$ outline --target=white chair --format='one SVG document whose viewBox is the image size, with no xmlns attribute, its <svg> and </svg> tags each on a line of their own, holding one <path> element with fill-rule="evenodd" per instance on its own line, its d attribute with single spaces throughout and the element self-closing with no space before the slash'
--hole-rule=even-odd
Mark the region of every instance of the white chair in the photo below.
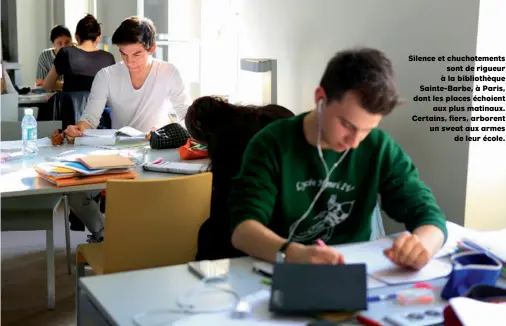
<svg viewBox="0 0 506 326">
<path fill-rule="evenodd" d="M 1 115 L 0 119 L 3 123 L 3 121 L 19 121 L 19 113 L 18 108 L 19 104 L 18 97 L 18 93 L 14 93 L 5 93 L 0 96 L 0 107 Z"/>
</svg>

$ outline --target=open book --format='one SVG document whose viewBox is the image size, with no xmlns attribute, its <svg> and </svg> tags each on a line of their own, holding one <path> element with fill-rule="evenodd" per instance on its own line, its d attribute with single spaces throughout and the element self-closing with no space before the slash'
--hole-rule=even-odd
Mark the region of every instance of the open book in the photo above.
<svg viewBox="0 0 506 326">
<path fill-rule="evenodd" d="M 145 133 L 141 131 L 135 129 L 127 126 L 120 129 L 88 129 L 83 132 L 84 135 L 81 137 L 76 137 L 75 141 L 75 145 L 114 145 L 118 143 L 143 142 L 147 142 L 148 140 Z"/>
</svg>

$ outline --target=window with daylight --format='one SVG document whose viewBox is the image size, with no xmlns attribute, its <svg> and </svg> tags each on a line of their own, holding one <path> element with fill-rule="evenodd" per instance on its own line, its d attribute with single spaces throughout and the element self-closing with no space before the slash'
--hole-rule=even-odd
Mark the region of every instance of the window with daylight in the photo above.
<svg viewBox="0 0 506 326">
<path fill-rule="evenodd" d="M 155 57 L 173 64 L 178 68 L 186 85 L 192 99 L 198 98 L 200 91 L 200 8 L 201 0 L 138 0 L 138 15 L 149 18 L 154 22 L 157 30 L 157 40 L 156 38 L 157 49 L 154 55 Z"/>
</svg>

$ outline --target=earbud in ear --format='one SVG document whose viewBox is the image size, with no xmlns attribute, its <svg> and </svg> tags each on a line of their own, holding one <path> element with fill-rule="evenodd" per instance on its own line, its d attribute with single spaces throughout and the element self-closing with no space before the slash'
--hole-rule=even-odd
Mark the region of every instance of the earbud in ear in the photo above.
<svg viewBox="0 0 506 326">
<path fill-rule="evenodd" d="M 324 104 L 325 102 L 324 98 L 321 98 L 318 102 L 318 110 L 320 114 L 323 109 Z"/>
</svg>

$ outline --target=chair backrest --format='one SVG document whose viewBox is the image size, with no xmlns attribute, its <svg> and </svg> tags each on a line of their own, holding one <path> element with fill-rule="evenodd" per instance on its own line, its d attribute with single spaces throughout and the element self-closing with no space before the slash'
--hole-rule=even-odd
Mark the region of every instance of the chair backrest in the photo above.
<svg viewBox="0 0 506 326">
<path fill-rule="evenodd" d="M 212 176 L 210 172 L 165 179 L 147 180 L 111 180 L 107 182 L 107 195 L 104 239 L 104 273 L 108 273 L 181 264 L 194 260 L 196 255 L 198 232 L 201 225 L 208 218 L 210 211 Z"/>
<path fill-rule="evenodd" d="M 62 127 L 65 128 L 69 125 L 74 125 L 78 121 L 82 114 L 86 106 L 90 92 L 88 91 L 78 91 L 76 92 L 58 92 L 52 97 L 53 105 L 53 115 L 52 120 L 58 120 L 62 121 Z"/>
<path fill-rule="evenodd" d="M 17 140 L 21 140 L 21 121 L 1 121 L 1 140 L 4 141 Z M 49 137 L 50 138 L 53 131 L 57 129 L 62 128 L 62 121 L 37 121 L 37 138 Z"/>
<path fill-rule="evenodd" d="M 51 113 L 45 112 L 43 117 L 39 113 L 40 120 L 58 120 L 62 121 L 62 128 L 64 129 L 69 125 L 75 124 L 80 118 L 86 107 L 90 93 L 89 91 L 77 91 L 75 92 L 57 92 L 48 103 L 52 103 Z M 104 109 L 98 128 L 101 129 L 111 129 L 111 117 L 110 110 Z"/>
<path fill-rule="evenodd" d="M 19 96 L 17 92 L 12 93 L 5 93 L 0 95 L 0 106 L 1 116 L 0 121 L 19 121 Z"/>
</svg>

